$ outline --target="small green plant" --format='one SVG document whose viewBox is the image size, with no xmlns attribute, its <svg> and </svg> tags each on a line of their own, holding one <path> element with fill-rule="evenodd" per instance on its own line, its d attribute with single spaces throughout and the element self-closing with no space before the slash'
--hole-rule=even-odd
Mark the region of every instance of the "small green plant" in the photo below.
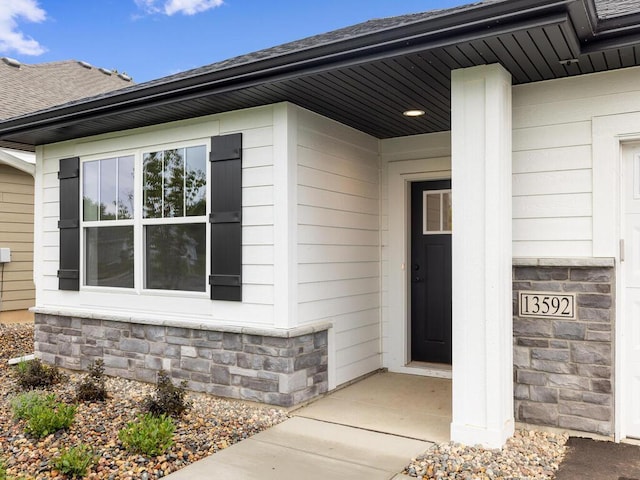
<svg viewBox="0 0 640 480">
<path fill-rule="evenodd" d="M 78 445 L 62 452 L 60 456 L 53 460 L 53 467 L 70 478 L 83 478 L 96 460 L 96 456 L 91 448 L 86 445 Z"/>
<path fill-rule="evenodd" d="M 14 397 L 10 400 L 10 404 L 14 419 L 18 420 L 27 419 L 30 417 L 32 409 L 37 406 L 46 406 L 53 407 L 56 402 L 56 398 L 54 394 L 46 394 L 36 391 L 29 391 L 20 394 Z"/>
<path fill-rule="evenodd" d="M 185 400 L 186 391 L 185 393 L 186 383 L 184 381 L 178 386 L 173 385 L 169 376 L 163 369 L 158 372 L 156 389 L 154 394 L 146 397 L 143 401 L 142 407 L 144 411 L 156 416 L 167 415 L 177 417 L 190 407 L 189 402 Z"/>
<path fill-rule="evenodd" d="M 27 361 L 23 358 L 22 357 L 16 367 L 18 376 L 26 375 L 28 367 L 28 361 Z"/>
<path fill-rule="evenodd" d="M 139 415 L 136 421 L 128 423 L 126 427 L 118 432 L 118 437 L 125 447 L 132 452 L 150 456 L 156 456 L 161 454 L 168 450 L 173 444 L 173 433 L 175 428 L 172 419 L 165 415 L 157 416 L 147 413 L 148 414 Z"/>
<path fill-rule="evenodd" d="M 104 374 L 104 361 L 100 359 L 89 364 L 88 372 L 76 388 L 76 399 L 79 401 L 85 401 L 89 402 L 104 401 L 107 397 Z"/>
<path fill-rule="evenodd" d="M 64 376 L 58 370 L 55 366 L 47 366 L 38 358 L 28 361 L 23 360 L 18 364 L 16 372 L 18 384 L 24 389 L 47 388 L 60 382 Z"/>
<path fill-rule="evenodd" d="M 5 463 L 3 462 L 5 461 L 0 460 L 0 480 L 27 480 L 23 477 L 17 477 L 9 476 L 7 472 L 7 468 Z"/>
<path fill-rule="evenodd" d="M 56 403 L 54 407 L 48 406 L 37 406 L 31 410 L 30 416 L 27 420 L 27 424 L 25 430 L 36 437 L 41 438 L 62 429 L 67 429 L 73 422 L 76 409 L 75 405 L 67 405 L 63 403 Z"/>
<path fill-rule="evenodd" d="M 68 428 L 73 422 L 76 409 L 75 405 L 68 405 L 62 402 L 58 402 L 53 394 L 45 394 L 38 392 L 27 392 L 14 398 L 11 403 L 14 418 L 25 420 L 26 422 L 25 430 L 36 437 L 44 437 L 59 430 Z"/>
</svg>

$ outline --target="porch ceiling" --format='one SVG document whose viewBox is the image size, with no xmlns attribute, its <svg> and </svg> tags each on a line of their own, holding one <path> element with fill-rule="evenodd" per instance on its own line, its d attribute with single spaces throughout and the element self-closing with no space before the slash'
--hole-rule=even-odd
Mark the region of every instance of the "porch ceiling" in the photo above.
<svg viewBox="0 0 640 480">
<path fill-rule="evenodd" d="M 461 10 L 388 29 L 252 61 L 211 69 L 150 82 L 99 97 L 62 106 L 0 123 L 0 145 L 31 149 L 37 145 L 278 102 L 289 101 L 379 138 L 386 138 L 450 130 L 450 70 L 499 62 L 512 74 L 514 85 L 640 65 L 638 14 L 598 22 L 592 0 L 508 0 Z M 401 113 L 411 107 L 427 111 L 424 117 L 406 118 Z"/>
</svg>

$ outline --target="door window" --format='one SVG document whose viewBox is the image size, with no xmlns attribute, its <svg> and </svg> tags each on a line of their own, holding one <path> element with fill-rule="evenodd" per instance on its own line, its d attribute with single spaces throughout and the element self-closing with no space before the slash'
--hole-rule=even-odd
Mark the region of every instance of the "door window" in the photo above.
<svg viewBox="0 0 640 480">
<path fill-rule="evenodd" d="M 423 234 L 440 234 L 452 232 L 452 215 L 451 200 L 451 190 L 423 191 Z"/>
</svg>

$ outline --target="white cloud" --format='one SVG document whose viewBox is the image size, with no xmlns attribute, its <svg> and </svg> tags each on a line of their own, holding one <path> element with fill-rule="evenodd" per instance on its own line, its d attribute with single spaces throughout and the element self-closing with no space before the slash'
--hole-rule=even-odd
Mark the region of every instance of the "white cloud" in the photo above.
<svg viewBox="0 0 640 480">
<path fill-rule="evenodd" d="M 39 7 L 36 0 L 0 0 L 0 52 L 16 52 L 20 54 L 31 55 L 40 55 L 47 50 L 35 40 L 27 36 L 19 30 L 18 23 L 18 19 L 30 22 L 40 23 L 46 19 L 46 12 Z"/>
<path fill-rule="evenodd" d="M 160 13 L 171 16 L 177 13 L 181 13 L 185 15 L 194 15 L 220 6 L 224 3 L 223 0 L 135 0 L 136 4 L 148 13 Z"/>
</svg>

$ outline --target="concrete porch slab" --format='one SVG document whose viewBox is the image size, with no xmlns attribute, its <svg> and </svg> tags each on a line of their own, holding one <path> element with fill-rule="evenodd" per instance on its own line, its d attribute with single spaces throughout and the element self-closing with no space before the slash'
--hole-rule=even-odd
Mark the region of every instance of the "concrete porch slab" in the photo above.
<svg viewBox="0 0 640 480">
<path fill-rule="evenodd" d="M 335 392 L 299 410 L 293 412 L 293 415 L 380 432 L 433 442 L 447 442 L 450 438 L 451 408 L 451 380 L 385 372 L 370 377 Z"/>
</svg>

